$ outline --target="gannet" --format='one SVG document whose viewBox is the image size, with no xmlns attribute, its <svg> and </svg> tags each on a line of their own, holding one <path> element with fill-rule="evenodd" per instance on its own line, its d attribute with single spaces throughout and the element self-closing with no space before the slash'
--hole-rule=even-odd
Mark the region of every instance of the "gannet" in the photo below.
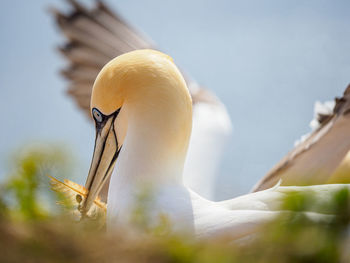
<svg viewBox="0 0 350 263">
<path fill-rule="evenodd" d="M 129 51 L 148 48 L 158 49 L 152 40 L 139 32 L 119 15 L 101 1 L 96 1 L 97 5 L 90 8 L 74 0 L 69 0 L 73 11 L 67 14 L 56 9 L 52 9 L 58 26 L 66 38 L 66 43 L 58 49 L 68 60 L 70 65 L 62 71 L 63 76 L 70 81 L 68 92 L 82 110 L 90 116 L 91 87 L 98 73 L 105 64 L 115 57 Z M 350 122 L 348 118 L 350 110 L 350 89 L 349 87 L 342 97 L 336 99 L 335 106 L 329 115 L 322 112 L 317 117 L 318 127 L 303 141 L 294 148 L 261 179 L 251 191 L 258 191 L 270 188 L 282 178 L 282 185 L 298 185 L 348 182 L 350 178 L 346 174 L 342 168 L 348 167 L 350 144 Z M 208 198 L 213 198 L 213 188 L 224 147 L 232 132 L 232 124 L 225 107 L 215 96 L 198 85 L 195 81 L 184 74 L 193 102 L 193 111 L 192 136 L 183 175 L 184 183 Z M 102 192 L 102 199 L 106 201 L 108 182 Z"/>
<path fill-rule="evenodd" d="M 127 23 L 117 14 L 112 11 L 101 1 L 96 2 L 97 6 L 90 10 L 74 0 L 70 0 L 73 10 L 70 14 L 66 15 L 58 10 L 52 8 L 57 24 L 67 39 L 67 43 L 58 50 L 70 61 L 70 66 L 62 71 L 63 76 L 69 80 L 68 94 L 73 97 L 80 108 L 90 117 L 90 102 L 92 85 L 98 73 L 105 64 L 115 57 L 129 51 L 148 48 L 158 49 L 151 39 L 144 36 Z M 193 104 L 193 126 L 189 149 L 185 165 L 183 178 L 185 183 L 205 197 L 214 199 L 214 188 L 216 176 L 225 147 L 232 133 L 233 126 L 225 105 L 212 93 L 201 86 L 187 74 L 183 74 L 191 95 Z M 106 201 L 108 186 L 107 182 L 101 196 Z M 209 153 L 207 149 L 213 149 Z"/>
<path fill-rule="evenodd" d="M 343 185 L 333 185 L 304 187 L 279 187 L 220 202 L 212 202 L 202 197 L 183 183 L 183 173 L 192 127 L 192 100 L 184 79 L 171 57 L 158 51 L 147 49 L 125 53 L 112 60 L 104 66 L 94 82 L 91 99 L 91 112 L 96 128 L 95 146 L 90 169 L 85 186 L 88 192 L 82 208 L 83 214 L 88 212 L 100 190 L 110 177 L 107 214 L 107 227 L 132 225 L 133 211 L 140 194 L 145 188 L 151 192 L 150 205 L 146 207 L 154 222 L 165 216 L 175 231 L 186 231 L 200 237 L 229 233 L 235 239 L 244 237 L 255 232 L 257 227 L 285 211 L 278 211 L 278 206 L 286 192 L 297 191 L 310 191 L 321 190 L 318 198 L 324 198 L 325 193 L 339 190 Z M 306 215 L 316 220 L 328 216 L 310 212 Z"/>
</svg>

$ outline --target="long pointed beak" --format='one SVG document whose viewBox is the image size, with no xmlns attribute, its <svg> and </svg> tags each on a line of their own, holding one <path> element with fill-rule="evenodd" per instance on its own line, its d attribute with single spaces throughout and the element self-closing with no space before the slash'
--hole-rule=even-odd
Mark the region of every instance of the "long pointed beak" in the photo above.
<svg viewBox="0 0 350 263">
<path fill-rule="evenodd" d="M 103 186 L 105 184 L 112 172 L 117 158 L 119 154 L 118 143 L 115 129 L 114 124 L 117 114 L 116 112 L 114 115 L 106 116 L 104 121 L 100 123 L 96 123 L 96 134 L 94 151 L 92 160 L 89 172 L 85 186 L 88 191 L 87 197 L 82 207 L 81 211 L 84 216 L 87 213 Z"/>
</svg>

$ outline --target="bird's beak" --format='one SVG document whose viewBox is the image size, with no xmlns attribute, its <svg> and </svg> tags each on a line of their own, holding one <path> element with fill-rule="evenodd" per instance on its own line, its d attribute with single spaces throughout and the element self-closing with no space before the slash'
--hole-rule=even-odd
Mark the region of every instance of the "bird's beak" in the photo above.
<svg viewBox="0 0 350 263">
<path fill-rule="evenodd" d="M 82 215 L 86 215 L 94 201 L 98 195 L 104 184 L 105 184 L 112 172 L 117 158 L 120 150 L 118 146 L 118 142 L 114 125 L 119 110 L 113 114 L 108 116 L 104 116 L 104 120 L 100 123 L 96 123 L 96 134 L 94 151 L 92 160 L 89 172 L 85 186 L 88 191 L 87 197 L 81 208 Z"/>
</svg>

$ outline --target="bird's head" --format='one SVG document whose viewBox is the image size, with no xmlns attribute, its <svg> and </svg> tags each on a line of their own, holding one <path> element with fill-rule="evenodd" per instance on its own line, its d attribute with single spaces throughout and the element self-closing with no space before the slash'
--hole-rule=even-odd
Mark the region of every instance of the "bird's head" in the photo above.
<svg viewBox="0 0 350 263">
<path fill-rule="evenodd" d="M 168 140 L 168 148 L 180 156 L 186 154 L 192 121 L 192 105 L 191 98 L 183 78 L 181 74 L 169 56 L 160 52 L 152 50 L 137 50 L 118 56 L 105 65 L 98 75 L 93 86 L 91 101 L 91 113 L 95 123 L 96 129 L 95 148 L 86 184 L 89 193 L 83 206 L 83 213 L 87 212 L 101 189 L 111 174 L 128 132 L 129 127 L 133 122 L 136 130 L 140 130 L 144 134 L 157 133 L 159 130 L 159 136 L 163 136 L 163 140 Z"/>
</svg>

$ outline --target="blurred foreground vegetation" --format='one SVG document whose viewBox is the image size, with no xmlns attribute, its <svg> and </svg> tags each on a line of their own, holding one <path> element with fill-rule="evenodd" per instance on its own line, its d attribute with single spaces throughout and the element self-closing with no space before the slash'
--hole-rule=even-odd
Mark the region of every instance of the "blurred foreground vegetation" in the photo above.
<svg viewBox="0 0 350 263">
<path fill-rule="evenodd" d="M 12 169 L 6 181 L 1 184 L 0 189 L 0 262 L 151 262 L 289 262 L 350 262 L 350 193 L 345 189 L 336 193 L 328 203 L 319 203 L 310 195 L 293 194 L 287 197 L 283 205 L 285 210 L 298 211 L 315 210 L 315 205 L 320 206 L 320 211 L 325 207 L 337 216 L 327 222 L 314 223 L 309 221 L 304 215 L 292 213 L 284 215 L 263 227 L 260 234 L 251 241 L 235 243 L 229 242 L 225 236 L 215 239 L 196 241 L 188 237 L 165 234 L 161 231 L 154 231 L 148 235 L 134 235 L 125 230 L 117 230 L 113 233 L 106 235 L 105 230 L 97 228 L 94 222 L 81 223 L 77 222 L 55 203 L 61 198 L 49 189 L 48 178 L 44 175 L 49 174 L 59 178 L 71 178 L 69 168 L 71 164 L 66 152 L 52 147 L 40 147 L 21 151 L 13 158 Z"/>
</svg>

